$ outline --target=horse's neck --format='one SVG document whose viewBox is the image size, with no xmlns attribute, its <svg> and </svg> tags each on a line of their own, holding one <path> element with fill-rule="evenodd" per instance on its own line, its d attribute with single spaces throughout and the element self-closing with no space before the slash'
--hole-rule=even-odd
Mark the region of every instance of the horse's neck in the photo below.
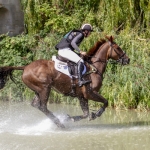
<svg viewBox="0 0 150 150">
<path fill-rule="evenodd" d="M 108 61 L 107 54 L 109 47 L 108 43 L 106 43 L 102 45 L 96 53 L 92 59 L 92 61 L 93 65 L 97 68 L 99 72 L 103 75 L 103 74 L 105 71 L 107 64 L 107 59 Z"/>
<path fill-rule="evenodd" d="M 109 47 L 106 45 L 103 46 L 99 48 L 99 49 L 92 59 L 91 59 L 93 66 L 95 66 L 97 70 L 97 73 L 95 74 L 91 74 L 92 81 L 94 81 L 92 85 L 93 90 L 98 91 L 99 91 L 99 90 L 102 85 L 103 75 L 106 69 L 107 63 L 107 54 Z"/>
</svg>

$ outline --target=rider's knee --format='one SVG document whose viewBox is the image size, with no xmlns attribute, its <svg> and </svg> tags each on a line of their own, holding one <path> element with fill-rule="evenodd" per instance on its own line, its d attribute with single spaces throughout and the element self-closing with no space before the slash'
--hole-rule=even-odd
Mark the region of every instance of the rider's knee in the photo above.
<svg viewBox="0 0 150 150">
<path fill-rule="evenodd" d="M 78 62 L 78 64 L 82 62 L 83 64 L 84 62 L 83 58 L 82 60 L 81 58 Z"/>
</svg>

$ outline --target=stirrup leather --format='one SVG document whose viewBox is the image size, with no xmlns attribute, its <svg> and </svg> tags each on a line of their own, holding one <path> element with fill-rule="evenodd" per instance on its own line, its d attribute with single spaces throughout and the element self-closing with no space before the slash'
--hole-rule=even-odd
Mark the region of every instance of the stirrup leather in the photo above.
<svg viewBox="0 0 150 150">
<path fill-rule="evenodd" d="M 85 81 L 79 81 L 78 83 L 79 87 L 80 87 L 87 84 L 91 83 L 91 81 L 89 80 Z"/>
</svg>

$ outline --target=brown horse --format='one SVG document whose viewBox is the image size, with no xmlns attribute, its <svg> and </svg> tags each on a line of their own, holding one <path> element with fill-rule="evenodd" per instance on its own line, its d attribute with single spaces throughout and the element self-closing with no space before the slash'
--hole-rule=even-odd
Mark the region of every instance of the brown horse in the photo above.
<svg viewBox="0 0 150 150">
<path fill-rule="evenodd" d="M 33 62 L 28 65 L 20 67 L 15 67 L 11 66 L 7 67 L 0 67 L 0 89 L 4 88 L 8 75 L 12 80 L 12 70 L 23 70 L 22 80 L 29 88 L 35 92 L 35 96 L 32 102 L 32 106 L 39 109 L 41 111 L 55 123 L 59 127 L 65 127 L 59 120 L 51 111 L 47 109 L 47 104 L 50 92 L 52 88 L 60 92 L 65 95 L 78 97 L 84 115 L 76 116 L 72 116 L 72 117 L 68 115 L 67 120 L 79 121 L 80 120 L 89 117 L 91 121 L 100 116 L 105 110 L 108 105 L 108 101 L 98 93 L 99 90 L 102 85 L 103 75 L 106 68 L 107 62 L 110 58 L 117 61 L 123 65 L 129 64 L 130 60 L 123 50 L 114 42 L 112 36 L 108 37 L 107 35 L 106 39 L 102 39 L 95 44 L 89 51 L 87 54 L 89 57 L 88 63 L 86 63 L 87 70 L 89 74 L 84 77 L 86 79 L 90 79 L 92 82 L 89 84 L 80 87 L 76 83 L 74 96 L 71 92 L 72 87 L 71 78 L 68 76 L 56 70 L 54 66 L 54 62 L 51 60 L 37 60 Z M 89 99 L 94 101 L 103 103 L 103 106 L 95 113 L 89 113 L 89 109 L 88 102 Z"/>
</svg>

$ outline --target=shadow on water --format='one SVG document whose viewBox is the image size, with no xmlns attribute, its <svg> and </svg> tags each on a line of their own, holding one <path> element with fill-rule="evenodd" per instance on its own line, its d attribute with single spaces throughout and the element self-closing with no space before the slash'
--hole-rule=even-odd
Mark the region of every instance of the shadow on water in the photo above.
<svg viewBox="0 0 150 150">
<path fill-rule="evenodd" d="M 87 128 L 92 129 L 92 128 L 95 129 L 122 129 L 122 128 L 126 129 L 136 127 L 143 127 L 150 126 L 150 121 L 134 121 L 136 122 L 131 122 L 117 123 L 102 124 L 101 123 L 99 124 L 86 124 L 85 122 L 85 125 L 81 124 L 80 124 L 73 126 L 73 129 L 81 128 L 80 129 L 84 128 L 89 129 Z"/>
</svg>

